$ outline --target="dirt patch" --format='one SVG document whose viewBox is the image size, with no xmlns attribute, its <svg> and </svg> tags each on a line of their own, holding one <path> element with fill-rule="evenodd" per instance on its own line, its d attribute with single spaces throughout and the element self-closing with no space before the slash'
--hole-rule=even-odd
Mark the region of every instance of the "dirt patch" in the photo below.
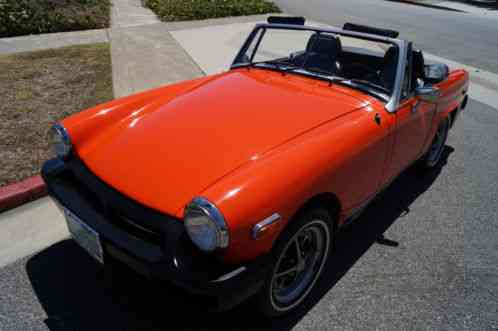
<svg viewBox="0 0 498 331">
<path fill-rule="evenodd" d="M 38 173 L 43 162 L 52 156 L 48 133 L 52 123 L 79 111 L 109 100 L 113 99 L 111 64 L 109 46 L 106 42 L 97 44 L 82 45 L 4 56 L 0 57 L 0 186 L 15 182 Z"/>
</svg>

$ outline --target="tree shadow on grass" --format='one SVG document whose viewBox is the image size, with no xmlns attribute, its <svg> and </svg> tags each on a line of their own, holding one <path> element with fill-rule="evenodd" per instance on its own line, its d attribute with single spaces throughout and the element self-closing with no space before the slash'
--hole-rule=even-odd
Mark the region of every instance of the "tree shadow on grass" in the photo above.
<svg viewBox="0 0 498 331">
<path fill-rule="evenodd" d="M 349 270 L 364 253 L 375 243 L 396 247 L 397 243 L 383 236 L 384 232 L 397 220 L 409 211 L 409 205 L 428 189 L 439 175 L 453 149 L 446 146 L 440 167 L 422 175 L 414 168 L 408 169 L 377 199 L 371 204 L 360 218 L 337 235 L 334 254 L 330 257 L 321 279 L 306 301 L 293 313 L 281 318 L 269 319 L 258 313 L 251 302 L 245 303 L 228 312 L 218 313 L 207 313 L 209 303 L 203 298 L 189 294 L 175 287 L 148 281 L 126 269 L 114 271 L 111 277 L 106 273 L 81 249 L 71 240 L 65 240 L 48 248 L 31 258 L 27 264 L 27 271 L 34 290 L 48 317 L 45 321 L 50 330 L 72 330 L 77 329 L 100 330 L 264 330 L 291 330 L 304 316 Z"/>
</svg>

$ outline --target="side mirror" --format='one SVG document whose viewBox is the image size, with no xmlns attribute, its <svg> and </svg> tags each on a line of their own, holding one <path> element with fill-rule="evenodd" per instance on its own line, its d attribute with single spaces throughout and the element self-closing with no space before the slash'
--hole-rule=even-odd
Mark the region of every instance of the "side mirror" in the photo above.
<svg viewBox="0 0 498 331">
<path fill-rule="evenodd" d="M 419 87 L 415 89 L 415 95 L 421 99 L 423 101 L 432 103 L 436 102 L 439 98 L 440 96 L 440 92 L 438 88 L 437 87 L 429 86 L 422 86 L 424 87 Z"/>
<path fill-rule="evenodd" d="M 424 68 L 424 80 L 425 80 L 430 83 L 435 84 L 436 84 L 443 81 L 447 79 L 449 74 L 449 70 L 448 66 L 444 64 L 440 64 L 436 63 L 436 64 L 425 65 Z"/>
</svg>

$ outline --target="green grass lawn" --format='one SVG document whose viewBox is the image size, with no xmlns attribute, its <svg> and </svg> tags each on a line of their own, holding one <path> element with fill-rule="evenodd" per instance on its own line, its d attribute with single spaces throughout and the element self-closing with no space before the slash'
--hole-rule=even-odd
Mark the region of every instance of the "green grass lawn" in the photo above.
<svg viewBox="0 0 498 331">
<path fill-rule="evenodd" d="M 172 21 L 195 20 L 234 16 L 250 15 L 281 12 L 276 5 L 269 1 L 261 0 L 143 0 L 144 5 L 154 11 L 159 18 L 164 21 Z"/>
<path fill-rule="evenodd" d="M 110 0 L 0 0 L 0 37 L 4 37 L 44 33 L 105 28 L 109 26 L 110 16 Z"/>
<path fill-rule="evenodd" d="M 111 100 L 113 96 L 110 52 L 108 43 L 99 43 L 9 55 L 0 57 L 0 186 L 23 179 L 38 173 L 43 162 L 53 156 L 48 133 L 52 123 L 86 108 Z"/>
</svg>

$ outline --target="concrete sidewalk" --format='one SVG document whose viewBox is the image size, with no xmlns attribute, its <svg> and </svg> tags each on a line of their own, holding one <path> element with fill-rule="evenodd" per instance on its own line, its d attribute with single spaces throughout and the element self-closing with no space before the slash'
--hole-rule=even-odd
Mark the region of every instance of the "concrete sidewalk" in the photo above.
<svg viewBox="0 0 498 331">
<path fill-rule="evenodd" d="M 120 97 L 148 89 L 171 83 L 177 82 L 202 76 L 206 73 L 184 49 L 172 35 L 173 31 L 222 26 L 226 27 L 235 24 L 242 24 L 246 21 L 252 27 L 256 21 L 264 21 L 268 15 L 261 15 L 182 22 L 164 23 L 152 23 L 148 20 L 146 24 L 135 26 L 129 26 L 124 22 L 129 15 L 115 16 L 117 18 L 113 22 L 113 26 L 109 31 L 113 69 L 113 84 L 115 97 Z M 199 34 L 192 41 L 211 49 L 211 45 L 205 43 L 214 37 L 212 33 L 206 40 L 203 35 Z M 215 53 L 221 57 L 229 56 L 233 57 L 235 53 L 229 54 L 220 49 Z M 209 55 L 209 49 L 205 49 Z"/>
<path fill-rule="evenodd" d="M 115 29 L 110 29 L 111 53 L 113 72 L 113 82 L 114 94 L 116 98 L 163 85 L 202 76 L 202 71 L 170 34 L 163 23 Z"/>
<path fill-rule="evenodd" d="M 113 28 L 128 27 L 159 23 L 160 21 L 154 13 L 150 9 L 143 7 L 140 0 L 113 0 L 113 4 L 111 10 L 111 27 Z"/>
<path fill-rule="evenodd" d="M 140 0 L 114 0 L 111 15 L 111 28 L 108 32 L 111 46 L 111 52 L 114 96 L 117 98 L 162 85 L 201 76 L 202 72 L 170 35 L 167 28 L 159 20 L 151 10 L 142 6 Z"/>
<path fill-rule="evenodd" d="M 56 48 L 73 45 L 95 43 L 104 42 L 108 42 L 108 31 L 105 29 L 100 29 L 96 30 L 91 30 L 68 32 L 54 33 L 5 38 L 0 38 L 0 54 L 9 54 L 21 52 L 28 52 L 52 48 Z"/>
<path fill-rule="evenodd" d="M 15 261 L 20 258 L 33 254 L 55 243 L 68 237 L 69 234 L 62 215 L 50 198 L 46 197 L 41 199 L 31 202 L 17 208 L 0 214 L 0 268 Z"/>
</svg>

